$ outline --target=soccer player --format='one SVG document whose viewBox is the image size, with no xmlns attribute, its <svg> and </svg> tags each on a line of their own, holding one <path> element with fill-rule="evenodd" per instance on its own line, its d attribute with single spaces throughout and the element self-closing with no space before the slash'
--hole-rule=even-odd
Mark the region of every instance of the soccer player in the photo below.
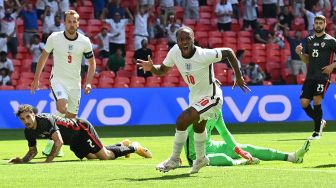
<svg viewBox="0 0 336 188">
<path fill-rule="evenodd" d="M 32 106 L 30 105 L 21 105 L 16 113 L 25 127 L 24 134 L 28 142 L 29 150 L 26 155 L 22 159 L 18 157 L 10 159 L 9 163 L 26 163 L 33 159 L 37 155 L 36 140 L 38 138 L 45 138 L 52 139 L 54 143 L 53 147 L 45 162 L 52 162 L 52 161 L 63 144 L 68 145 L 78 158 L 82 159 L 85 157 L 89 159 L 112 160 L 121 156 L 125 156 L 131 153 L 136 153 L 146 158 L 151 158 L 152 156 L 150 151 L 142 146 L 137 142 L 133 142 L 128 147 L 126 143 L 106 146 L 102 144 L 97 133 L 92 125 L 87 121 L 82 119 L 76 118 L 71 119 L 49 114 L 40 114 L 36 115 Z"/>
<path fill-rule="evenodd" d="M 260 160 L 267 161 L 272 161 L 276 160 L 281 161 L 287 161 L 295 163 L 302 163 L 304 156 L 309 149 L 310 143 L 308 139 L 302 147 L 295 152 L 291 153 L 284 152 L 269 148 L 265 148 L 247 144 L 238 144 L 240 148 L 249 153 L 253 156 L 253 160 L 251 161 L 243 159 L 237 160 L 241 157 L 231 150 L 237 145 L 231 143 L 236 143 L 233 137 L 227 129 L 225 125 L 222 120 L 222 114 L 220 111 L 216 119 L 210 119 L 207 121 L 206 128 L 207 134 L 208 136 L 206 140 L 206 156 L 209 158 L 211 166 L 228 166 L 239 165 L 258 164 Z M 186 157 L 188 160 L 190 166 L 195 159 L 194 141 L 193 136 L 194 132 L 191 126 L 188 129 L 188 136 L 186 144 L 184 145 Z M 219 133 L 221 137 L 224 141 L 217 141 L 211 140 L 211 132 L 215 127 Z"/>
<path fill-rule="evenodd" d="M 48 58 L 50 53 L 53 53 L 53 66 L 50 79 L 52 92 L 55 100 L 58 113 L 59 116 L 70 118 L 74 118 L 77 116 L 81 94 L 81 78 L 80 74 L 81 70 L 81 64 L 83 56 L 88 60 L 89 66 L 87 75 L 84 86 L 84 92 L 86 95 L 90 93 L 91 89 L 91 83 L 95 74 L 96 64 L 92 49 L 92 45 L 89 38 L 77 32 L 79 25 L 79 16 L 77 12 L 73 10 L 68 10 L 65 14 L 64 20 L 65 24 L 65 31 L 55 32 L 48 37 L 45 47 L 38 61 L 34 79 L 31 85 L 31 90 L 33 94 L 39 86 L 39 79 L 42 71 Z M 52 146 L 52 142 L 50 142 L 45 149 L 44 153 L 48 154 Z"/>
<path fill-rule="evenodd" d="M 323 113 L 321 105 L 324 95 L 326 92 L 330 83 L 329 78 L 336 65 L 333 61 L 333 55 L 336 49 L 336 39 L 325 32 L 326 24 L 326 19 L 323 15 L 319 15 L 314 18 L 314 35 L 307 37 L 307 43 L 305 47 L 304 52 L 302 52 L 303 48 L 302 43 L 296 47 L 296 52 L 304 63 L 308 64 L 308 69 L 306 79 L 303 84 L 301 93 L 300 98 L 300 102 L 302 107 L 308 116 L 314 120 L 315 129 L 312 135 L 309 139 L 314 140 L 319 139 L 322 134 L 323 129 L 326 125 L 326 121 L 322 119 Z M 310 105 L 311 101 L 313 101 L 314 108 Z"/>
<path fill-rule="evenodd" d="M 169 159 L 157 165 L 156 169 L 163 172 L 167 172 L 180 166 L 180 162 L 179 158 L 184 144 L 187 138 L 187 127 L 192 123 L 195 132 L 194 137 L 195 143 L 196 159 L 194 162 L 190 173 L 197 173 L 203 167 L 209 164 L 209 159 L 205 155 L 205 143 L 207 136 L 205 129 L 207 120 L 214 117 L 217 112 L 221 110 L 223 101 L 221 89 L 214 76 L 213 63 L 226 59 L 230 62 L 235 72 L 236 80 L 233 87 L 237 85 L 245 92 L 250 91 L 243 79 L 237 63 L 237 59 L 233 52 L 230 48 L 214 49 L 204 49 L 194 45 L 194 34 L 192 29 L 188 27 L 182 27 L 176 31 L 177 44 L 169 52 L 161 65 L 153 65 L 153 62 L 149 56 L 147 61 L 139 60 L 138 65 L 146 71 L 150 71 L 157 75 L 163 75 L 169 71 L 175 64 L 188 85 L 190 90 L 189 97 L 190 106 L 179 115 L 176 121 L 176 128 L 175 139 L 173 148 L 173 152 Z"/>
</svg>

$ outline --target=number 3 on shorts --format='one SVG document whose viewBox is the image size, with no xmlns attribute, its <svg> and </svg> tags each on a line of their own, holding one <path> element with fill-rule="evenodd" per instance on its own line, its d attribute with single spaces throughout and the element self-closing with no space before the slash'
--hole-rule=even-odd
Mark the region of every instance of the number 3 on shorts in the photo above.
<svg viewBox="0 0 336 188">
<path fill-rule="evenodd" d="M 92 149 L 93 147 L 94 149 L 94 145 L 92 144 L 92 140 L 88 139 L 87 141 Z"/>
</svg>

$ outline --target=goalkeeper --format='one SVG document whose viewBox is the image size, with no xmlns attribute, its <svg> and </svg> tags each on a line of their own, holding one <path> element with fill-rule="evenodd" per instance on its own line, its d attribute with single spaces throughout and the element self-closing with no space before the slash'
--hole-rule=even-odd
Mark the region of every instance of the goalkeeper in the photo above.
<svg viewBox="0 0 336 188">
<path fill-rule="evenodd" d="M 206 148 L 206 155 L 210 160 L 210 166 L 232 166 L 236 165 L 257 164 L 261 161 L 258 160 L 269 161 L 287 161 L 295 163 L 302 163 L 304 155 L 308 151 L 310 144 L 308 139 L 300 149 L 293 153 L 288 153 L 269 148 L 265 148 L 247 144 L 238 144 L 233 137 L 222 120 L 222 113 L 219 111 L 217 119 L 208 119 L 206 126 L 207 133 Z M 186 157 L 188 161 L 189 165 L 192 165 L 192 161 L 195 160 L 194 140 L 193 137 L 194 132 L 192 126 L 189 126 L 188 131 L 188 137 L 185 145 L 184 145 Z M 253 160 L 240 159 L 240 156 L 236 152 L 237 149 L 241 149 L 249 153 L 253 156 Z M 219 133 L 221 137 L 224 141 L 215 141 L 210 139 L 211 133 L 215 127 Z"/>
</svg>

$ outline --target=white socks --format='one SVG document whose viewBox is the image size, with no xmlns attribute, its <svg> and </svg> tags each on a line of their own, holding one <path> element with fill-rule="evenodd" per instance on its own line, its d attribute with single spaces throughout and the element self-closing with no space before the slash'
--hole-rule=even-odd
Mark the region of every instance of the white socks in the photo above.
<svg viewBox="0 0 336 188">
<path fill-rule="evenodd" d="M 173 152 L 170 158 L 173 160 L 178 161 L 179 161 L 181 152 L 182 152 L 183 146 L 186 141 L 187 137 L 187 131 L 182 131 L 176 130 L 175 137 L 175 139 L 173 148 Z"/>
<path fill-rule="evenodd" d="M 196 160 L 199 160 L 205 157 L 205 144 L 207 136 L 207 133 L 205 129 L 203 133 L 196 133 L 195 131 L 194 136 L 194 142 L 195 140 L 194 144 L 196 155 Z"/>
<path fill-rule="evenodd" d="M 289 153 L 287 159 L 287 161 L 292 162 L 296 161 L 295 160 L 295 156 L 294 153 Z"/>
</svg>

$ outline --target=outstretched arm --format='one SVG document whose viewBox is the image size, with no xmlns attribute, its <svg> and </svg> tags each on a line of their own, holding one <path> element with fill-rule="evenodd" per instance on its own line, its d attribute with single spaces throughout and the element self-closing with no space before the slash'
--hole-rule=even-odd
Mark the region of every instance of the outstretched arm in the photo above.
<svg viewBox="0 0 336 188">
<path fill-rule="evenodd" d="M 8 163 L 18 164 L 21 163 L 26 163 L 33 159 L 37 154 L 38 153 L 37 150 L 36 146 L 32 147 L 29 147 L 29 150 L 25 156 L 21 159 L 20 157 L 16 157 L 9 160 Z"/>
<path fill-rule="evenodd" d="M 153 74 L 161 76 L 166 74 L 171 68 L 172 67 L 168 67 L 163 64 L 159 65 L 153 65 L 153 62 L 150 56 L 148 56 L 148 61 L 140 60 L 142 59 L 137 59 L 138 62 L 137 65 L 146 72 L 147 71 L 151 71 Z"/>
<path fill-rule="evenodd" d="M 96 63 L 95 58 L 94 56 L 89 59 L 88 60 L 89 65 L 87 74 L 86 79 L 86 81 L 84 85 L 84 91 L 85 95 L 89 94 L 91 90 L 91 84 L 95 74 L 96 68 Z"/>
<path fill-rule="evenodd" d="M 55 131 L 52 135 L 51 138 L 54 142 L 54 144 L 50 153 L 47 158 L 45 162 L 47 162 L 47 163 L 52 161 L 55 157 L 58 151 L 59 151 L 63 144 L 63 140 L 59 131 Z"/>
<path fill-rule="evenodd" d="M 244 80 L 242 76 L 241 72 L 238 65 L 238 60 L 235 55 L 231 48 L 225 48 L 221 50 L 222 56 L 222 60 L 228 59 L 230 64 L 234 71 L 235 72 L 236 80 L 233 86 L 233 89 L 237 84 L 245 93 L 251 90 L 247 87 L 247 85 Z"/>
</svg>

